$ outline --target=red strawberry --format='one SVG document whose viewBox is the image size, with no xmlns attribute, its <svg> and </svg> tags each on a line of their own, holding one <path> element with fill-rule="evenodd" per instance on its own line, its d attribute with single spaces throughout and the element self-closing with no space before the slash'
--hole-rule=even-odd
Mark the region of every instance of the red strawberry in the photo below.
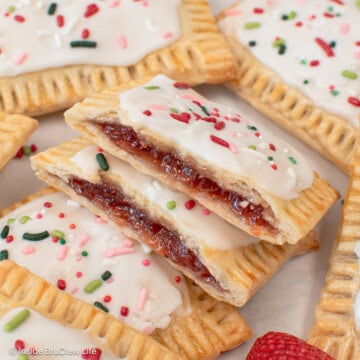
<svg viewBox="0 0 360 360">
<path fill-rule="evenodd" d="M 100 360 L 101 358 L 102 351 L 100 349 L 96 348 L 92 348 L 88 349 L 85 349 L 82 354 L 82 359 L 87 360 Z"/>
<path fill-rule="evenodd" d="M 268 332 L 268 333 L 257 339 L 248 354 L 246 360 L 334 360 L 333 358 L 321 350 L 313 346 L 301 339 L 289 334 L 277 332 Z"/>
</svg>

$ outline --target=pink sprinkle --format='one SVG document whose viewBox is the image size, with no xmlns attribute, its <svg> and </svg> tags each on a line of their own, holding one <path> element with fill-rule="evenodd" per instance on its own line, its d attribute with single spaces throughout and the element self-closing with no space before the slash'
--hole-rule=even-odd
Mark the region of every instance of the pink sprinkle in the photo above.
<svg viewBox="0 0 360 360">
<path fill-rule="evenodd" d="M 15 21 L 20 22 L 20 23 L 25 22 L 25 18 L 21 15 L 15 15 L 14 18 Z"/>
<path fill-rule="evenodd" d="M 28 54 L 24 52 L 25 53 L 20 54 L 18 58 L 15 61 L 15 65 L 18 65 L 19 66 L 23 64 L 26 60 L 28 56 Z"/>
<path fill-rule="evenodd" d="M 140 291 L 136 308 L 141 311 L 142 310 L 144 309 L 148 296 L 148 289 L 144 288 L 143 287 Z"/>
<path fill-rule="evenodd" d="M 204 215 L 209 215 L 210 213 L 211 212 L 207 209 L 204 209 L 203 212 Z"/>
<path fill-rule="evenodd" d="M 78 292 L 79 288 L 75 287 L 77 288 L 75 288 L 71 290 L 71 294 L 73 295 Z"/>
<path fill-rule="evenodd" d="M 143 333 L 147 335 L 151 335 L 153 333 L 153 329 L 149 327 L 145 327 L 143 330 Z"/>
<path fill-rule="evenodd" d="M 349 23 L 345 23 L 341 25 L 340 32 L 341 35 L 345 35 L 349 33 L 350 29 L 350 25 Z"/>
<path fill-rule="evenodd" d="M 80 278 L 81 276 L 82 278 L 82 274 L 83 275 L 81 271 L 77 271 L 79 272 L 76 272 L 76 277 Z"/>
<path fill-rule="evenodd" d="M 360 52 L 356 52 L 355 51 L 354 56 L 356 59 L 360 59 Z"/>
<path fill-rule="evenodd" d="M 173 35 L 173 33 L 171 31 L 167 30 L 162 33 L 162 37 L 165 39 L 171 38 Z"/>
<path fill-rule="evenodd" d="M 110 5 L 111 8 L 114 8 L 120 5 L 120 1 L 118 0 L 114 0 Z"/>
<path fill-rule="evenodd" d="M 44 216 L 40 213 L 39 213 L 36 215 L 36 219 L 40 219 Z"/>
<path fill-rule="evenodd" d="M 105 224 L 108 222 L 100 216 L 97 215 L 95 221 L 96 223 L 101 224 Z"/>
<path fill-rule="evenodd" d="M 147 0 L 143 0 L 142 3 L 143 6 L 146 7 L 149 5 L 149 4 Z"/>
<path fill-rule="evenodd" d="M 68 246 L 64 245 L 63 245 L 59 247 L 58 256 L 57 256 L 59 260 L 64 260 L 66 258 L 68 251 Z"/>
<path fill-rule="evenodd" d="M 237 16 L 241 14 L 241 13 L 240 9 L 232 8 L 233 9 L 229 9 L 225 11 L 225 15 L 228 16 Z"/>
<path fill-rule="evenodd" d="M 238 149 L 236 145 L 230 142 L 229 143 L 229 149 L 232 153 L 236 154 L 238 153 Z"/>
<path fill-rule="evenodd" d="M 112 277 L 110 278 L 106 281 L 108 283 L 106 284 L 111 284 L 114 280 L 114 278 Z"/>
<path fill-rule="evenodd" d="M 116 247 L 118 248 L 113 248 L 106 251 L 105 250 L 104 256 L 108 257 L 112 257 L 116 256 L 129 254 L 134 253 L 134 249 L 132 248 L 128 248 Z"/>
<path fill-rule="evenodd" d="M 124 36 L 120 35 L 117 38 L 117 42 L 120 46 L 123 49 L 127 48 L 128 44 L 127 45 L 127 40 Z"/>
<path fill-rule="evenodd" d="M 150 265 L 150 260 L 148 259 L 144 259 L 142 262 L 143 265 L 147 267 L 148 266 Z"/>
<path fill-rule="evenodd" d="M 130 248 L 134 246 L 134 244 L 133 240 L 132 240 L 128 238 L 127 237 L 124 241 L 124 244 L 125 246 Z"/>
<path fill-rule="evenodd" d="M 85 245 L 90 239 L 89 235 L 85 234 L 78 240 L 78 246 L 81 247 Z"/>
<path fill-rule="evenodd" d="M 149 109 L 158 110 L 162 110 L 167 111 L 169 109 L 168 106 L 159 104 L 150 104 L 146 107 Z"/>
<path fill-rule="evenodd" d="M 27 246 L 22 250 L 22 254 L 27 255 L 34 253 L 37 250 L 32 246 Z"/>
<path fill-rule="evenodd" d="M 329 85 L 329 90 L 331 91 L 335 89 L 335 86 L 333 85 Z"/>
<path fill-rule="evenodd" d="M 202 99 L 197 96 L 196 94 L 186 93 L 180 93 L 179 96 L 180 98 L 187 99 L 191 100 L 196 101 L 201 104 Z"/>
</svg>

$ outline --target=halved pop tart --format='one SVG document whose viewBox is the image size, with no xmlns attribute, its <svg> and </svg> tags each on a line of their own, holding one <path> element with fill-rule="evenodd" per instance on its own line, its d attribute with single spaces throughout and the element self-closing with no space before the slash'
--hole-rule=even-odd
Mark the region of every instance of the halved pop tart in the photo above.
<svg viewBox="0 0 360 360">
<path fill-rule="evenodd" d="M 148 175 L 138 172 L 129 164 L 101 150 L 84 138 L 79 138 L 38 154 L 32 158 L 32 166 L 41 179 L 64 192 L 72 198 L 111 223 L 127 235 L 137 240 L 168 260 L 174 266 L 198 284 L 206 291 L 216 298 L 238 306 L 243 306 L 251 296 L 270 279 L 273 274 L 291 257 L 317 247 L 313 232 L 295 245 L 286 244 L 282 246 L 277 246 L 253 237 L 233 226 L 187 195 L 172 189 L 166 185 Z"/>
<path fill-rule="evenodd" d="M 188 194 L 212 211 L 237 227 L 255 236 L 276 244 L 295 243 L 312 230 L 338 196 L 328 183 L 317 176 L 301 154 L 272 134 L 262 129 L 256 122 L 246 119 L 236 111 L 210 101 L 191 89 L 185 84 L 174 81 L 162 74 L 145 83 L 131 83 L 118 89 L 101 93 L 76 105 L 65 113 L 65 118 L 68 123 L 106 151 L 128 162 L 138 170 L 152 176 L 173 187 Z"/>
<path fill-rule="evenodd" d="M 4 295 L 23 306 L 39 310 L 70 325 L 77 326 L 101 337 L 118 356 L 132 360 L 185 359 L 189 360 L 214 359 L 221 353 L 239 345 L 251 336 L 251 331 L 237 310 L 228 304 L 217 301 L 171 266 L 162 258 L 148 251 L 135 241 L 113 228 L 103 219 L 91 213 L 76 202 L 71 200 L 64 194 L 51 189 L 43 190 L 0 212 L 0 301 Z"/>
</svg>

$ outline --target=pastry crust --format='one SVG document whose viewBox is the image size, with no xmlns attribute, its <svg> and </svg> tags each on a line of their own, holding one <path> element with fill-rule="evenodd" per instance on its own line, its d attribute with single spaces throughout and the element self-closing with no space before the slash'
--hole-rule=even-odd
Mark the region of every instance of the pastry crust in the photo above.
<svg viewBox="0 0 360 360">
<path fill-rule="evenodd" d="M 337 237 L 330 260 L 330 264 L 323 289 L 315 311 L 315 323 L 308 337 L 309 342 L 327 352 L 337 360 L 356 359 L 360 357 L 359 331 L 356 327 L 354 310 L 356 298 L 360 288 L 359 246 L 358 248 L 360 221 L 360 148 L 357 144 L 351 166 L 350 180 L 341 216 Z"/>
<path fill-rule="evenodd" d="M 38 124 L 36 120 L 26 116 L 16 114 L 12 115 L 6 114 L 0 112 L 0 146 L 1 150 L 0 163 L 0 170 L 4 167 L 9 160 L 16 154 L 19 149 L 26 141 L 32 132 L 37 128 Z"/>
<path fill-rule="evenodd" d="M 95 66 L 84 64 L 51 69 L 10 77 L 0 78 L 0 111 L 37 115 L 47 113 L 66 108 L 94 93 L 109 87 L 113 87 L 133 79 L 139 79 L 159 73 L 165 73 L 181 81 L 186 81 L 192 84 L 209 83 L 219 83 L 233 78 L 236 72 L 236 62 L 224 37 L 218 30 L 210 8 L 205 0 L 183 0 L 180 6 L 180 13 L 182 32 L 182 36 L 172 45 L 149 54 L 132 66 Z"/>
<path fill-rule="evenodd" d="M 238 70 L 235 78 L 225 84 L 240 97 L 256 109 L 326 157 L 344 171 L 349 172 L 349 167 L 356 140 L 356 128 L 345 119 L 316 106 L 310 98 L 300 91 L 284 82 L 272 69 L 262 63 L 242 44 L 232 36 L 227 36 L 228 42 L 237 60 Z M 226 17 L 227 9 L 217 16 L 219 21 Z M 228 9 L 235 7 L 240 1 Z"/>
<path fill-rule="evenodd" d="M 120 356 L 127 356 L 128 360 L 137 359 L 178 359 L 179 357 L 190 360 L 205 359 L 214 359 L 221 353 L 237 346 L 250 338 L 252 333 L 245 321 L 234 307 L 225 303 L 216 301 L 190 280 L 187 283 L 192 312 L 184 316 L 178 316 L 174 315 L 170 324 L 167 328 L 155 330 L 151 337 L 165 347 L 160 346 L 141 333 L 134 330 L 121 321 L 80 300 L 75 299 L 67 293 L 60 291 L 52 285 L 9 260 L 0 262 L 0 300 L 4 293 L 7 303 L 14 301 L 17 305 L 30 307 L 50 317 L 54 316 L 59 309 L 59 317 L 68 324 L 78 327 L 87 328 L 96 336 L 100 334 L 108 338 L 108 346 Z M 4 216 L 21 206 L 37 198 L 56 192 L 54 188 L 43 188 L 36 193 L 0 211 L 0 217 Z M 93 319 L 92 323 L 81 319 L 83 315 Z M 173 352 L 177 354 L 173 357 Z"/>
<path fill-rule="evenodd" d="M 309 233 L 338 197 L 338 193 L 324 180 L 315 173 L 312 185 L 300 193 L 297 198 L 287 201 L 261 188 L 249 177 L 231 173 L 222 167 L 217 165 L 209 164 L 204 160 L 189 152 L 184 150 L 176 144 L 148 128 L 134 124 L 131 119 L 127 117 L 125 113 L 118 115 L 119 107 L 119 93 L 138 86 L 146 81 L 132 82 L 112 90 L 108 90 L 89 98 L 67 110 L 65 114 L 65 119 L 70 126 L 79 131 L 89 139 L 113 155 L 129 163 L 139 171 L 150 175 L 175 188 L 192 196 L 202 204 L 235 226 L 262 239 L 278 245 L 286 243 L 294 244 Z M 116 124 L 124 124 L 131 127 L 150 143 L 167 152 L 180 154 L 180 159 L 185 159 L 191 164 L 195 164 L 198 169 L 206 169 L 207 175 L 225 188 L 240 193 L 250 193 L 250 198 L 254 198 L 266 207 L 271 209 L 275 231 L 260 226 L 255 229 L 251 224 L 247 224 L 242 218 L 205 193 L 198 193 L 191 187 L 164 173 L 147 161 L 132 155 L 117 146 L 96 126 L 107 121 Z"/>
<path fill-rule="evenodd" d="M 282 246 L 276 246 L 264 241 L 245 246 L 224 250 L 212 248 L 196 235 L 183 225 L 181 219 L 174 219 L 171 214 L 156 203 L 150 201 L 142 194 L 138 193 L 132 184 L 136 179 L 129 174 L 130 181 L 113 170 L 101 171 L 95 175 L 83 172 L 75 163 L 70 160 L 75 154 L 91 145 L 89 141 L 83 138 L 79 138 L 38 154 L 32 158 L 32 165 L 38 177 L 53 186 L 64 192 L 71 198 L 77 201 L 94 213 L 98 214 L 112 223 L 128 236 L 129 236 L 143 243 L 143 237 L 127 222 L 115 221 L 105 209 L 98 207 L 90 200 L 83 196 L 77 194 L 69 184 L 68 179 L 73 177 L 85 180 L 95 184 L 110 183 L 126 196 L 136 208 L 144 211 L 154 223 L 159 223 L 177 234 L 186 247 L 193 251 L 219 283 L 220 289 L 198 278 L 195 272 L 188 268 L 177 264 L 169 259 L 170 263 L 196 282 L 207 292 L 217 299 L 239 306 L 244 305 L 258 289 L 262 287 L 278 270 L 285 262 L 294 256 L 317 248 L 315 232 L 310 232 L 307 236 L 295 245 L 286 244 Z M 243 235 L 239 229 L 239 242 Z M 161 188 L 166 185 L 159 184 Z"/>
</svg>

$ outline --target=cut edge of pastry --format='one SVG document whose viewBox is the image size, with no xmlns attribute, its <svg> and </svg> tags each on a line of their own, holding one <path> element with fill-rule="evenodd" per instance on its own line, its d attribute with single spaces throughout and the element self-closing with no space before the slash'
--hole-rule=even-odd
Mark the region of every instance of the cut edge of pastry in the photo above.
<svg viewBox="0 0 360 360">
<path fill-rule="evenodd" d="M 357 295 L 360 289 L 360 276 L 359 255 L 357 245 L 360 238 L 360 145 L 358 142 L 354 152 L 354 157 L 350 164 L 350 179 L 342 211 L 337 235 L 330 261 L 329 268 L 321 295 L 315 311 L 315 322 L 308 336 L 308 342 L 322 349 L 338 360 L 352 359 L 354 360 L 360 358 L 360 345 L 358 337 L 359 330 L 356 329 L 354 306 Z"/>
<path fill-rule="evenodd" d="M 139 359 L 178 359 L 180 355 L 185 359 L 192 360 L 203 360 L 216 358 L 221 353 L 229 350 L 240 345 L 251 338 L 252 334 L 251 330 L 236 308 L 226 303 L 217 301 L 189 279 L 187 282 L 193 312 L 186 316 L 174 316 L 169 326 L 164 329 L 158 329 L 150 336 L 169 350 L 165 352 L 160 345 L 161 352 L 153 344 L 155 357 L 143 358 L 143 352 L 137 353 L 133 347 L 131 337 L 135 337 L 140 334 L 140 339 L 145 345 L 147 336 L 134 330 L 121 321 L 100 311 L 95 307 L 80 300 L 75 299 L 78 303 L 85 304 L 88 309 L 100 314 L 105 318 L 109 316 L 112 321 L 119 322 L 120 326 L 130 329 L 130 333 L 126 334 L 124 342 L 129 341 L 130 345 L 122 344 L 119 348 L 123 353 L 129 345 L 137 357 L 128 355 L 129 360 Z M 7 216 L 11 212 L 31 201 L 59 191 L 52 187 L 46 187 L 0 211 L 0 218 Z M 0 294 L 1 296 L 5 273 L 1 269 L 8 263 L 11 268 L 18 268 L 41 280 L 48 287 L 67 298 L 72 297 L 68 294 L 60 291 L 53 285 L 21 268 L 10 260 L 0 261 Z M 22 287 L 17 290 L 16 288 L 21 282 L 7 290 L 17 295 L 17 302 L 20 295 L 31 301 L 31 294 L 27 296 L 27 291 L 21 291 Z M 311 241 L 298 251 L 308 251 L 314 247 L 314 243 Z M 165 357 L 156 357 L 161 355 L 163 350 Z M 181 354 L 173 357 L 173 353 Z"/>
<path fill-rule="evenodd" d="M 13 77 L 6 77 L 0 78 L 0 111 L 11 113 L 24 113 L 30 115 L 38 115 L 56 111 L 66 108 L 94 93 L 135 79 L 139 79 L 163 72 L 174 77 L 179 81 L 185 81 L 194 85 L 205 83 L 221 83 L 234 77 L 236 73 L 236 61 L 223 35 L 218 29 L 209 5 L 204 0 L 183 0 L 179 12 L 182 25 L 182 35 L 178 41 L 168 47 L 161 49 L 149 54 L 132 66 L 95 66 L 83 64 L 43 70 Z"/>
</svg>

